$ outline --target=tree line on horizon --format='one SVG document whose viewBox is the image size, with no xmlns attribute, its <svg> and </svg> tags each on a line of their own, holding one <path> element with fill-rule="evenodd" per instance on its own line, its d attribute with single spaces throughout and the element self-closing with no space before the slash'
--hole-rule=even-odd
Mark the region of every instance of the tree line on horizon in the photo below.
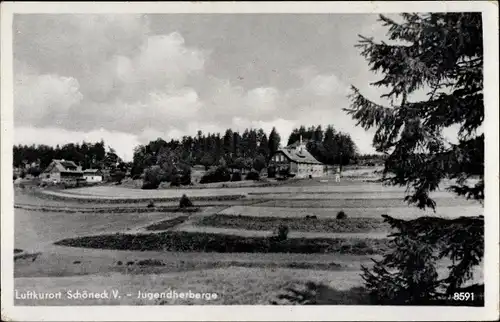
<svg viewBox="0 0 500 322">
<path fill-rule="evenodd" d="M 180 140 L 172 139 L 168 141 L 161 138 L 151 141 L 147 144 L 136 146 L 134 150 L 133 161 L 125 163 L 110 146 L 106 149 L 105 141 L 95 142 L 69 143 L 62 146 L 53 147 L 46 145 L 17 145 L 13 147 L 13 159 L 14 167 L 23 168 L 33 163 L 37 164 L 36 169 L 30 170 L 35 174 L 47 167 L 53 159 L 63 159 L 73 161 L 84 169 L 90 168 L 103 169 L 114 169 L 118 163 L 131 170 L 131 175 L 136 178 L 142 176 L 146 169 L 155 166 L 163 167 L 165 173 L 171 173 L 174 167 L 201 165 L 207 169 L 221 164 L 230 168 L 244 170 L 254 169 L 260 171 L 266 167 L 270 157 L 282 146 L 281 136 L 274 127 L 268 135 L 262 128 L 257 129 L 251 128 L 241 132 L 228 129 L 223 134 L 217 133 L 204 133 L 199 130 L 195 136 L 184 136 Z M 348 164 L 364 156 L 359 156 L 356 146 L 349 134 L 337 132 L 331 124 L 325 130 L 320 125 L 307 127 L 301 126 L 294 129 L 289 137 L 287 145 L 293 144 L 303 138 L 309 152 L 320 161 L 326 164 Z M 165 179 L 169 179 L 167 174 Z"/>
<path fill-rule="evenodd" d="M 199 130 L 196 136 L 185 136 L 180 140 L 173 139 L 168 142 L 160 138 L 145 145 L 140 145 L 135 148 L 134 153 L 132 171 L 132 176 L 139 176 L 148 168 L 156 165 L 161 167 L 165 160 L 171 160 L 170 164 L 201 165 L 207 169 L 214 166 L 222 165 L 230 168 L 244 170 L 254 169 L 259 171 L 266 167 L 271 156 L 281 147 L 281 136 L 274 127 L 268 136 L 263 129 L 250 128 L 240 132 L 227 129 L 224 134 L 216 133 L 204 133 Z M 295 143 L 302 136 L 308 150 L 316 159 L 328 165 L 339 164 L 348 164 L 356 160 L 358 153 L 356 145 L 349 134 L 336 131 L 330 124 L 325 131 L 319 125 L 309 127 L 301 126 L 293 130 L 288 140 L 288 145 Z"/>
<path fill-rule="evenodd" d="M 99 142 L 91 143 L 92 142 L 73 143 L 69 143 L 62 146 L 58 145 L 54 147 L 42 144 L 40 145 L 15 145 L 13 148 L 13 166 L 16 168 L 22 168 L 29 174 L 37 176 L 55 159 L 62 159 L 72 161 L 79 165 L 84 169 L 106 169 L 125 168 L 126 164 L 116 153 L 114 149 L 109 146 L 107 150 L 103 139 Z"/>
</svg>

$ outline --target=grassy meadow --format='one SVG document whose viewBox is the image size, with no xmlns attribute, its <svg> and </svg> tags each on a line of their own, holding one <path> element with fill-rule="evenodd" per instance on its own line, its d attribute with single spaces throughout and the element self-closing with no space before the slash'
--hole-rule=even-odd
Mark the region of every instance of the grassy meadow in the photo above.
<svg viewBox="0 0 500 322">
<path fill-rule="evenodd" d="M 289 287 L 306 287 L 308 282 L 323 283 L 330 288 L 321 295 L 330 304 L 369 304 L 362 290 L 361 265 L 368 266 L 390 249 L 389 228 L 382 220 L 382 213 L 405 219 L 426 215 L 448 217 L 477 215 L 482 213 L 481 206 L 439 190 L 435 195 L 438 206 L 436 213 L 426 212 L 408 206 L 402 200 L 405 193 L 402 189 L 359 180 L 346 180 L 337 184 L 329 180 L 296 180 L 274 186 L 211 187 L 191 189 L 163 189 L 146 191 L 127 186 L 104 185 L 84 188 L 31 192 L 16 188 L 15 199 L 15 284 L 17 289 L 62 290 L 79 288 L 88 290 L 115 289 L 133 294 L 139 291 L 161 291 L 167 287 L 194 292 L 217 292 L 220 298 L 202 303 L 185 301 L 152 301 L 126 296 L 119 300 L 70 302 L 74 305 L 114 304 L 147 305 L 170 304 L 283 304 L 278 296 Z M 56 301 L 15 300 L 18 305 L 65 305 L 64 299 Z M 178 198 L 184 194 L 192 199 L 196 209 L 178 209 Z M 281 225 L 288 228 L 288 238 L 281 239 L 275 236 Z M 347 218 L 338 219 L 337 214 L 343 210 Z"/>
</svg>

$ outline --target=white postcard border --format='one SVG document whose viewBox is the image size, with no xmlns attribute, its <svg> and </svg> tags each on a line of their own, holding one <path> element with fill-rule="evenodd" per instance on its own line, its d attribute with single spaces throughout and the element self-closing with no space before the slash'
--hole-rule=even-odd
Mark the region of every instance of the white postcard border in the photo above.
<svg viewBox="0 0 500 322">
<path fill-rule="evenodd" d="M 344 2 L 268 2 L 259 3 L 245 2 L 133 2 L 2 2 L 1 7 L 1 204 L 2 295 L 2 320 L 25 321 L 45 320 L 54 321 L 117 321 L 178 321 L 182 320 L 195 321 L 270 321 L 325 321 L 366 320 L 370 321 L 429 320 L 441 321 L 494 320 L 498 318 L 499 306 L 499 196 L 498 123 L 499 117 L 498 80 L 498 2 L 488 1 L 438 1 Z M 12 155 L 13 133 L 13 82 L 12 23 L 14 13 L 383 13 L 406 12 L 431 12 L 436 11 L 479 11 L 483 13 L 485 77 L 484 86 L 486 150 L 485 171 L 485 244 L 485 308 L 463 307 L 413 307 L 375 306 L 214 306 L 139 306 L 25 307 L 13 305 L 13 217 Z"/>
</svg>

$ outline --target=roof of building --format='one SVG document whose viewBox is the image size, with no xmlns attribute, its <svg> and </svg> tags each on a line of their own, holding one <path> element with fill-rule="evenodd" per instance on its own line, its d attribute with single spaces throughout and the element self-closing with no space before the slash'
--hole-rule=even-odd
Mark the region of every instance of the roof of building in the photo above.
<svg viewBox="0 0 500 322">
<path fill-rule="evenodd" d="M 67 172 L 82 173 L 82 171 L 78 170 L 78 167 L 73 161 L 61 160 L 54 159 L 50 165 L 49 165 L 45 171 L 45 172 L 50 171 L 54 168 L 55 168 L 61 172 Z"/>
<path fill-rule="evenodd" d="M 100 174 L 100 170 L 98 169 L 87 169 L 83 171 L 85 175 L 86 174 Z"/>
<path fill-rule="evenodd" d="M 307 150 L 305 147 L 301 147 L 297 144 L 293 144 L 295 145 L 288 146 L 277 151 L 284 153 L 287 158 L 297 163 L 316 164 L 323 164 L 312 156 Z"/>
</svg>

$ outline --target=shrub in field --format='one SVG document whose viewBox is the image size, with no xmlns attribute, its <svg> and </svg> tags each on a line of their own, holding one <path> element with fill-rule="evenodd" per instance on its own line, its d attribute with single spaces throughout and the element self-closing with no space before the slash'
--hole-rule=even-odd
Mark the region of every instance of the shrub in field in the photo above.
<svg viewBox="0 0 500 322">
<path fill-rule="evenodd" d="M 288 238 L 289 228 L 287 225 L 279 225 L 274 233 L 273 238 L 273 240 L 282 241 L 286 240 Z"/>
<path fill-rule="evenodd" d="M 225 182 L 230 181 L 231 177 L 230 173 L 227 167 L 224 167 L 220 166 L 218 167 L 210 170 L 200 179 L 200 183 L 202 184 L 206 183 Z"/>
<path fill-rule="evenodd" d="M 336 216 L 337 219 L 346 219 L 347 217 L 346 213 L 343 211 L 339 211 Z"/>
<path fill-rule="evenodd" d="M 119 266 L 120 266 L 124 263 L 122 261 L 118 261 L 117 264 Z"/>
<path fill-rule="evenodd" d="M 148 203 L 147 208 L 154 208 L 155 206 L 154 201 L 152 200 Z"/>
<path fill-rule="evenodd" d="M 234 172 L 231 177 L 231 181 L 235 182 L 236 181 L 242 181 L 242 176 L 240 172 Z"/>
<path fill-rule="evenodd" d="M 260 179 L 260 176 L 258 172 L 254 171 L 250 171 L 246 176 L 245 180 L 252 180 L 256 181 Z"/>
<path fill-rule="evenodd" d="M 191 200 L 184 194 L 181 198 L 179 203 L 179 207 L 182 208 L 186 208 L 193 207 L 193 204 Z"/>
</svg>

